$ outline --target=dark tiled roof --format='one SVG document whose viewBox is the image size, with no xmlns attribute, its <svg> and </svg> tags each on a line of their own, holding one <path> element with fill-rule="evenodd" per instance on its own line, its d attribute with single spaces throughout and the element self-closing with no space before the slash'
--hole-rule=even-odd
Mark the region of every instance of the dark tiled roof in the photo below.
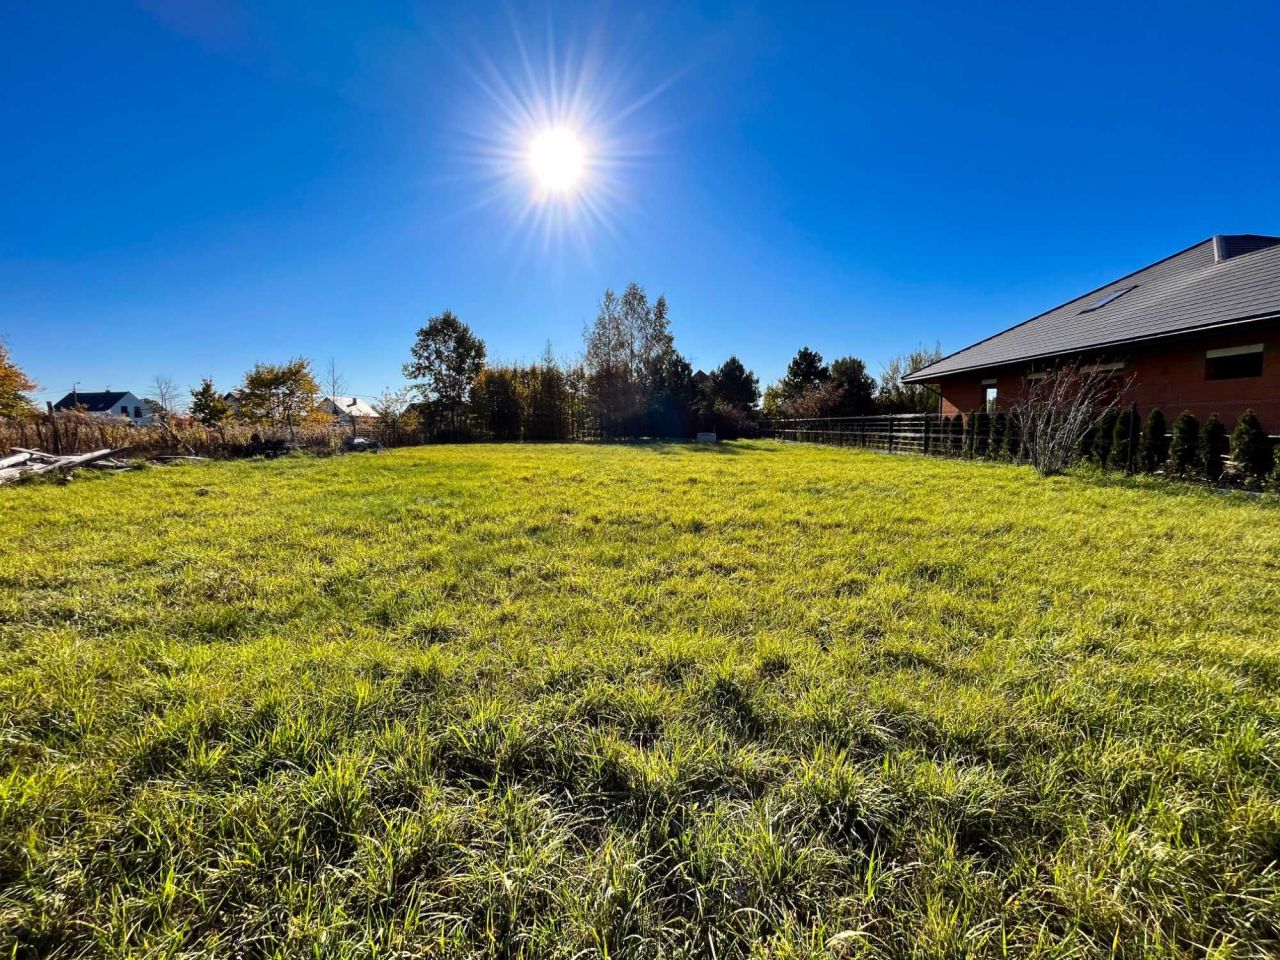
<svg viewBox="0 0 1280 960">
<path fill-rule="evenodd" d="M 54 405 L 55 409 L 61 410 L 82 407 L 91 412 L 105 412 L 112 411 L 127 394 L 127 391 L 117 391 L 89 392 L 77 391 L 66 395 Z"/>
<path fill-rule="evenodd" d="M 920 383 L 944 375 L 1044 357 L 1078 353 L 1102 347 L 1207 328 L 1232 322 L 1280 314 L 1280 237 L 1236 235 L 1213 237 L 955 353 L 904 378 Z"/>
</svg>

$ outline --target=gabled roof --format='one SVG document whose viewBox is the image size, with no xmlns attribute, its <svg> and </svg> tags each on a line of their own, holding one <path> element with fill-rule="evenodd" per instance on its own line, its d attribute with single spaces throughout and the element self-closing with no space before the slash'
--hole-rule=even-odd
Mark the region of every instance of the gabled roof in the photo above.
<svg viewBox="0 0 1280 960">
<path fill-rule="evenodd" d="M 328 402 L 337 410 L 344 414 L 360 417 L 376 417 L 377 413 L 369 403 L 357 397 L 332 395 L 322 397 L 320 403 Z"/>
<path fill-rule="evenodd" d="M 93 413 L 112 412 L 119 405 L 121 400 L 129 395 L 129 391 L 107 391 L 93 392 L 73 391 L 54 404 L 54 408 L 58 410 L 66 410 L 81 407 Z"/>
<path fill-rule="evenodd" d="M 1280 314 L 1280 237 L 1247 234 L 1215 236 L 948 356 L 903 378 L 909 382 L 925 382 L 940 376 L 1040 358 L 1071 354 Z"/>
</svg>

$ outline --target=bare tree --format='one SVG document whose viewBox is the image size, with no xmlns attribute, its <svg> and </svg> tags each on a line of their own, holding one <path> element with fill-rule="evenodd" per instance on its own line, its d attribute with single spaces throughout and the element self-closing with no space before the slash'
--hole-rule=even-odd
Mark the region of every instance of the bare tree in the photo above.
<svg viewBox="0 0 1280 960">
<path fill-rule="evenodd" d="M 334 402 L 337 403 L 336 398 L 344 394 L 347 386 L 345 378 L 336 365 L 335 359 L 331 356 L 323 378 L 324 386 L 330 398 L 334 398 Z"/>
<path fill-rule="evenodd" d="M 152 417 L 162 422 L 166 422 L 172 417 L 182 412 L 182 393 L 177 384 L 171 377 L 156 374 L 149 389 L 150 395 L 146 398 Z"/>
<path fill-rule="evenodd" d="M 1013 415 L 1021 434 L 1023 449 L 1031 464 L 1043 475 L 1060 474 L 1071 464 L 1085 435 L 1121 406 L 1133 383 L 1132 378 L 1121 380 L 1104 364 L 1085 365 L 1072 362 L 1042 373 L 1030 375 L 1024 382 L 1024 389 L 1013 405 Z"/>
</svg>

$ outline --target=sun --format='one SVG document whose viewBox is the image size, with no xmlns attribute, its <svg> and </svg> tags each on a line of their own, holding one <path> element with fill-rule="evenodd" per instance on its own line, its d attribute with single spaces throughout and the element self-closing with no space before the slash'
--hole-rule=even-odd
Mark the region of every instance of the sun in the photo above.
<svg viewBox="0 0 1280 960">
<path fill-rule="evenodd" d="M 568 193 L 576 187 L 581 179 L 586 166 L 586 152 L 581 140 L 573 131 L 566 128 L 552 128 L 537 134 L 529 144 L 528 161 L 534 176 L 544 190 L 551 193 Z"/>
</svg>

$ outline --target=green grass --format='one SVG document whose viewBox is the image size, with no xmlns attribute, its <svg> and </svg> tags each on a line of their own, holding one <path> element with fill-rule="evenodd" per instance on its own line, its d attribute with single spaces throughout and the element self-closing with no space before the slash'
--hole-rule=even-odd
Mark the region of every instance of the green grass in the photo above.
<svg viewBox="0 0 1280 960">
<path fill-rule="evenodd" d="M 1038 477 L 1029 469 L 746 442 L 724 446 L 442 446 L 366 456 L 179 467 L 0 490 L 0 956 L 35 957 L 913 957 L 1265 957 L 1280 949 L 1280 510 L 1271 504 L 1133 481 Z"/>
</svg>

